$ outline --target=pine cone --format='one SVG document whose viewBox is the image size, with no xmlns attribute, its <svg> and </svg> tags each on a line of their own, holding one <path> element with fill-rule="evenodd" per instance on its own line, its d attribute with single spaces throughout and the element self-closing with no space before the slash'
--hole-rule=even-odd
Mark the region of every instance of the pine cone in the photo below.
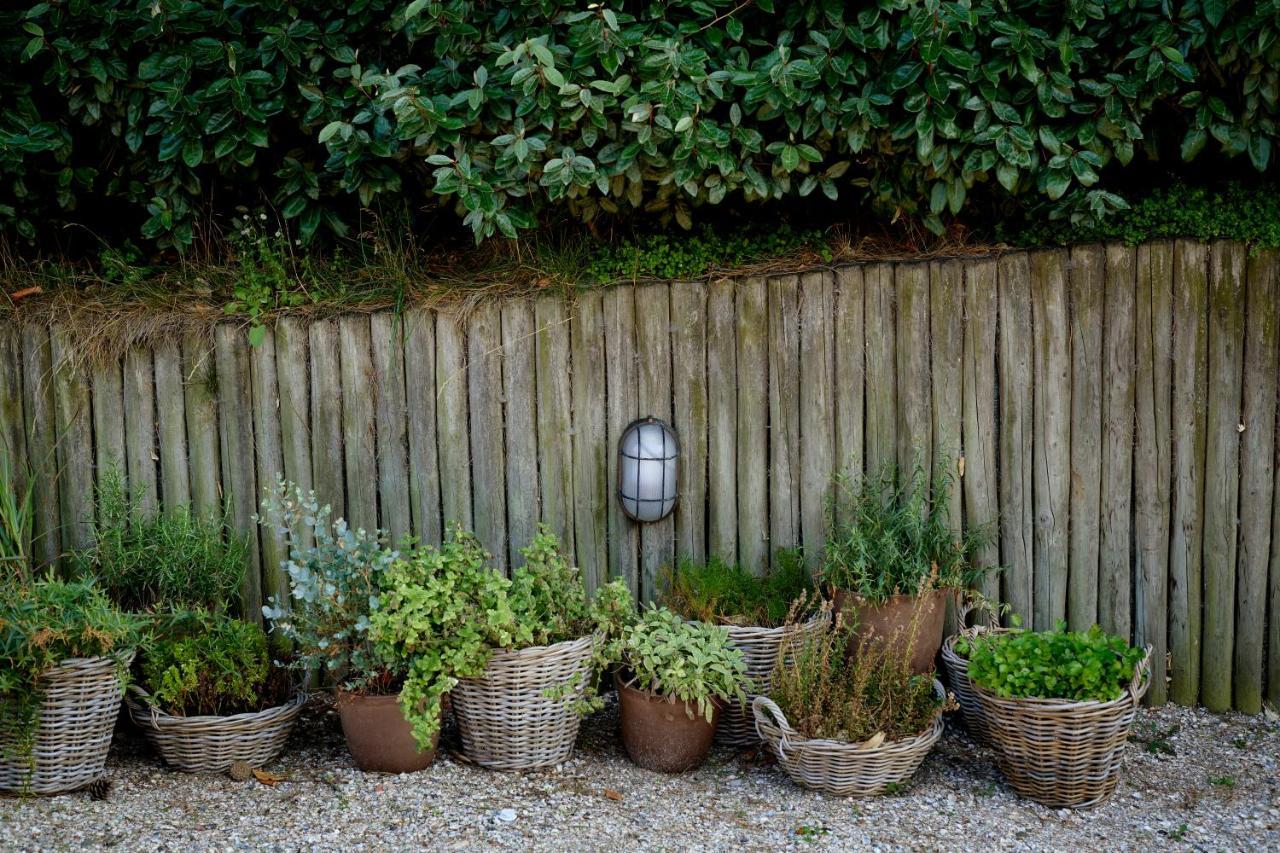
<svg viewBox="0 0 1280 853">
<path fill-rule="evenodd" d="M 111 780 L 106 777 L 101 777 L 87 784 L 84 789 L 89 795 L 91 800 L 96 801 L 102 801 L 108 799 L 111 790 L 112 784 Z"/>
<path fill-rule="evenodd" d="M 239 760 L 232 763 L 228 770 L 228 774 L 234 781 L 241 782 L 247 781 L 253 778 L 253 769 L 249 763 Z"/>
</svg>

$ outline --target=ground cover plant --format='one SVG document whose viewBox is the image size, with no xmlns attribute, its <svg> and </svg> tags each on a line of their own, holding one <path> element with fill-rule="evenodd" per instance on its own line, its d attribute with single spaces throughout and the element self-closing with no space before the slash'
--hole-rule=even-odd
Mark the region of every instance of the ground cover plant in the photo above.
<svg viewBox="0 0 1280 853">
<path fill-rule="evenodd" d="M 793 607 L 798 600 L 808 601 L 813 592 L 812 577 L 799 551 L 780 550 L 772 567 L 759 576 L 741 565 L 714 556 L 704 563 L 682 558 L 670 573 L 662 598 L 665 605 L 686 619 L 722 624 L 767 627 L 778 627 L 792 618 L 802 618 L 808 613 L 797 613 Z M 802 606 L 806 612 L 812 607 Z"/>
</svg>

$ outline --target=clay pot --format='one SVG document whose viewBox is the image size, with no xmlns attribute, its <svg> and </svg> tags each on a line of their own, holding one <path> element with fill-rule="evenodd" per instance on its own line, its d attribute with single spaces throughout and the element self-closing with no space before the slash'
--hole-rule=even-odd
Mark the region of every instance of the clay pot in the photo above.
<svg viewBox="0 0 1280 853">
<path fill-rule="evenodd" d="M 677 701 L 631 687 L 621 676 L 614 676 L 620 703 L 622 736 L 625 748 L 632 761 L 643 768 L 668 773 L 679 773 L 694 769 L 703 763 L 712 743 L 720 711 L 717 703 L 710 724 L 698 711 L 695 703 Z"/>
<path fill-rule="evenodd" d="M 833 597 L 835 614 L 843 613 L 846 624 L 852 622 L 855 626 L 849 645 L 849 654 L 856 656 L 866 642 L 889 643 L 893 654 L 910 654 L 912 672 L 919 674 L 933 671 L 936 656 L 941 646 L 948 600 L 954 593 L 949 589 L 935 589 L 918 596 L 896 595 L 881 605 L 873 605 L 844 590 L 836 590 Z M 919 614 L 914 636 L 912 632 L 913 620 L 917 620 L 917 610 Z"/>
<path fill-rule="evenodd" d="M 420 750 L 399 705 L 399 695 L 360 695 L 339 691 L 336 703 L 347 745 L 359 769 L 367 772 L 400 773 L 419 771 L 431 765 L 435 759 L 438 732 L 429 750 Z"/>
</svg>

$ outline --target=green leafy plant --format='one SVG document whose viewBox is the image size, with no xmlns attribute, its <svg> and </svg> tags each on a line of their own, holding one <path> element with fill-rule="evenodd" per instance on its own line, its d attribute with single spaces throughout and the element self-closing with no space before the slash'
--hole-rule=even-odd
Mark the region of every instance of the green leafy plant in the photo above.
<svg viewBox="0 0 1280 853">
<path fill-rule="evenodd" d="M 974 565 L 973 555 L 993 535 L 990 527 L 970 525 L 961 533 L 953 531 L 944 501 L 931 499 L 933 495 L 942 495 L 952 485 L 949 475 L 939 474 L 931 484 L 920 469 L 916 469 L 908 481 L 898 485 L 896 472 L 891 468 L 857 482 L 845 473 L 835 478 L 834 494 L 829 507 L 829 533 L 821 559 L 819 575 L 832 588 L 849 591 L 876 605 L 897 594 L 913 595 L 937 588 L 963 588 L 976 582 L 986 570 Z"/>
<path fill-rule="evenodd" d="M 38 728 L 42 693 L 40 678 L 44 672 L 68 659 L 124 655 L 143 639 L 144 621 L 119 609 L 88 580 L 64 581 L 50 575 L 27 583 L 0 584 L 0 727 L 9 737 L 4 758 L 27 762 L 29 770 L 34 768 L 33 748 Z M 123 657 L 117 658 L 122 686 L 127 682 L 127 670 Z"/>
<path fill-rule="evenodd" d="M 969 675 L 975 683 L 1005 698 L 1049 698 L 1079 701 L 1110 701 L 1119 697 L 1132 681 L 1136 667 L 1144 656 L 1143 650 L 1131 647 L 1123 638 L 1108 635 L 1096 624 L 1086 632 L 1066 632 L 1064 623 L 1060 623 L 1057 630 L 1044 632 L 1018 631 L 1006 634 L 981 634 L 971 638 L 962 637 L 956 644 L 956 651 L 969 659 Z"/>
<path fill-rule="evenodd" d="M 261 627 L 219 614 L 196 610 L 165 617 L 157 627 L 155 639 L 145 651 L 140 664 L 141 682 L 157 706 L 174 716 L 223 715 L 259 710 L 276 702 L 280 697 L 281 678 L 275 678 L 266 634 Z"/>
<path fill-rule="evenodd" d="M 222 611 L 238 598 L 248 559 L 247 540 L 231 530 L 223 517 L 200 518 L 187 506 L 148 515 L 141 511 L 137 498 L 127 498 L 119 471 L 109 470 L 102 474 L 97 494 L 98 523 L 95 544 L 74 556 L 80 573 L 95 578 L 100 588 L 122 607 L 132 610 L 199 607 Z"/>
<path fill-rule="evenodd" d="M 31 541 L 33 520 L 32 505 L 32 481 L 29 477 L 25 487 L 19 487 L 16 474 L 7 456 L 0 458 L 0 585 L 7 581 L 28 581 L 31 567 L 30 562 L 29 545 Z"/>
<path fill-rule="evenodd" d="M 384 694 L 397 692 L 404 668 L 396 656 L 383 654 L 370 636 L 370 620 L 379 610 L 387 572 L 398 560 L 398 553 L 386 547 L 384 532 L 350 528 L 342 518 L 333 518 L 330 506 L 320 505 L 314 492 L 305 492 L 294 484 L 281 481 L 264 497 L 259 522 L 276 530 L 284 537 L 290 552 L 283 565 L 289 580 L 288 596 L 270 596 L 262 611 L 272 626 L 295 650 L 294 667 L 307 671 L 319 668 L 339 678 L 344 689 L 362 693 Z"/>
<path fill-rule="evenodd" d="M 714 556 L 703 564 L 683 558 L 669 575 L 662 598 L 663 604 L 687 619 L 723 624 L 769 627 L 781 626 L 790 616 L 804 616 L 793 612 L 793 604 L 800 599 L 806 600 L 803 610 L 812 610 L 813 585 L 812 579 L 800 553 L 794 550 L 782 550 L 777 553 L 773 567 L 759 576 L 740 566 Z"/>
<path fill-rule="evenodd" d="M 745 692 L 751 685 L 741 651 L 730 644 L 727 632 L 721 628 L 702 622 L 689 622 L 670 610 L 649 605 L 633 624 L 626 627 L 616 641 L 612 655 L 622 668 L 623 676 L 633 688 L 677 701 L 691 703 L 698 714 L 711 723 L 717 702 L 745 702 Z"/>
<path fill-rule="evenodd" d="M 643 278 L 676 279 L 697 279 L 717 269 L 731 269 L 782 256 L 804 249 L 814 252 L 819 260 L 831 261 L 832 253 L 821 233 L 812 231 L 798 232 L 785 225 L 766 231 L 756 229 L 721 234 L 706 226 L 692 234 L 678 236 L 658 233 L 597 249 L 587 264 L 585 278 L 600 284 Z"/>
<path fill-rule="evenodd" d="M 806 738 L 823 738 L 856 743 L 893 741 L 915 736 L 929 729 L 936 717 L 953 704 L 935 694 L 932 674 L 913 674 L 909 649 L 896 649 L 890 644 L 871 644 L 854 657 L 846 654 L 851 628 L 838 619 L 833 631 L 805 632 L 788 639 L 773 673 L 770 695 L 793 728 Z"/>
<path fill-rule="evenodd" d="M 561 554 L 556 537 L 543 529 L 522 552 L 526 562 L 508 578 L 491 568 L 491 557 L 473 535 L 453 524 L 441 546 L 423 546 L 389 565 L 379 608 L 372 614 L 369 635 L 379 656 L 405 661 L 407 668 L 400 703 L 419 743 L 426 746 L 439 729 L 440 699 L 461 679 L 481 676 L 493 652 L 551 644 L 590 635 L 596 639 L 596 665 L 602 664 L 607 643 L 634 610 L 631 594 L 620 581 L 612 581 L 588 596 L 579 571 Z M 561 686 L 568 692 L 581 685 L 585 694 L 580 711 L 599 706 L 589 684 Z"/>
</svg>

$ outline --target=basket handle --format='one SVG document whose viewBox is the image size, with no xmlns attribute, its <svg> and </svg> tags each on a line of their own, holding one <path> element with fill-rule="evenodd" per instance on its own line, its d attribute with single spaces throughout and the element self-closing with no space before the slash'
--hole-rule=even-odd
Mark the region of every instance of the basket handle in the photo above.
<svg viewBox="0 0 1280 853">
<path fill-rule="evenodd" d="M 787 735 L 791 728 L 785 716 L 775 702 L 765 695 L 758 695 L 753 700 L 752 707 L 755 724 L 756 733 L 762 740 L 766 740 L 760 730 L 760 722 L 770 716 L 780 731 L 780 739 L 778 745 L 778 750 L 781 757 L 785 757 L 785 753 L 789 746 Z"/>
<path fill-rule="evenodd" d="M 994 630 L 1000 627 L 998 612 L 988 599 L 970 589 L 959 601 L 956 612 L 958 633 L 975 632 L 983 627 L 989 630 Z M 976 625 L 971 628 L 967 625 L 968 616 L 975 612 L 980 612 L 985 618 L 985 623 Z"/>
<path fill-rule="evenodd" d="M 1128 689 L 1134 706 L 1137 707 L 1149 688 L 1151 679 L 1150 666 L 1151 656 L 1153 652 L 1153 646 L 1148 644 L 1145 648 L 1145 654 L 1135 667 L 1134 674 Z"/>
<path fill-rule="evenodd" d="M 136 684 L 130 684 L 127 689 L 132 694 L 136 697 L 145 708 L 149 711 L 151 724 L 154 729 L 159 730 L 159 710 L 153 701 L 151 695 L 144 689 Z"/>
</svg>

